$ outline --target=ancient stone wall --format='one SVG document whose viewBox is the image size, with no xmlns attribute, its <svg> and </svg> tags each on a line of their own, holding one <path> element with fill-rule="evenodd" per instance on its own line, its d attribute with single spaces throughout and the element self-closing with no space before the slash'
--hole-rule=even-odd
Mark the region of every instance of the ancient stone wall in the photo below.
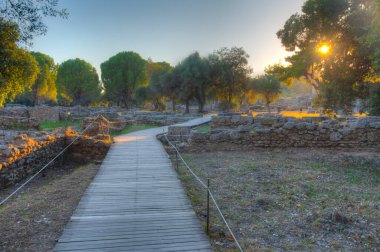
<svg viewBox="0 0 380 252">
<path fill-rule="evenodd" d="M 39 129 L 39 122 L 34 119 L 33 119 L 26 117 L 22 117 L 4 116 L 0 116 L 0 129 L 13 129 L 17 128 L 18 129 Z"/>
<path fill-rule="evenodd" d="M 64 136 L 55 136 L 45 135 L 38 139 L 25 138 L 23 143 L 18 145 L 0 146 L 1 151 L 0 158 L 1 156 L 0 173 L 0 189 L 5 188 L 22 180 L 35 173 L 53 158 L 63 149 L 65 142 Z"/>
<path fill-rule="evenodd" d="M 69 148 L 68 153 L 66 156 L 70 161 L 81 164 L 94 162 L 101 161 L 106 155 L 112 143 L 109 135 L 99 135 L 94 138 L 84 136 L 80 138 L 72 144 Z M 66 142 L 69 143 L 75 138 L 71 137 L 66 139 Z"/>
<path fill-rule="evenodd" d="M 67 136 L 62 134 L 50 135 L 42 134 L 37 137 L 31 138 L 25 135 L 19 135 L 17 139 L 12 144 L 4 145 L 0 145 L 0 189 L 4 188 L 21 181 L 35 173 L 51 160 L 69 144 L 76 138 L 75 134 Z M 61 156 L 56 159 L 52 165 L 57 163 L 70 162 L 82 163 L 95 162 L 103 159 L 111 145 L 111 140 L 109 135 L 98 135 L 93 137 L 82 136 L 70 146 L 68 150 Z"/>
<path fill-rule="evenodd" d="M 46 121 L 59 121 L 59 108 L 55 107 L 43 106 L 37 106 L 33 107 L 28 107 L 29 118 L 31 118 L 39 122 Z"/>
<path fill-rule="evenodd" d="M 229 150 L 250 149 L 256 147 L 282 148 L 287 147 L 331 147 L 354 148 L 363 147 L 380 148 L 380 121 L 362 120 L 355 124 L 344 126 L 339 124 L 327 123 L 287 122 L 283 124 L 277 124 L 276 127 L 268 128 L 254 128 L 241 125 L 234 129 L 225 129 L 213 130 L 208 133 L 202 133 L 192 132 L 190 136 L 185 143 L 180 144 L 184 150 L 189 151 Z"/>
<path fill-rule="evenodd" d="M 213 116 L 210 124 L 211 130 L 218 129 L 231 129 L 236 128 L 243 125 L 251 126 L 255 128 L 265 128 L 278 127 L 288 122 L 300 123 L 302 122 L 306 123 L 323 124 L 338 124 L 348 126 L 365 122 L 380 122 L 380 116 L 371 116 L 355 118 L 356 117 L 345 117 L 337 118 L 332 120 L 325 116 L 311 117 L 298 118 L 290 117 L 285 117 L 278 115 L 259 115 L 255 117 L 249 116 L 233 115 L 231 116 Z"/>
<path fill-rule="evenodd" d="M 323 116 L 317 117 L 308 117 L 300 119 L 297 119 L 293 117 L 285 117 L 277 115 L 273 115 L 257 116 L 255 117 L 249 116 L 233 115 L 231 116 L 213 116 L 210 125 L 212 129 L 235 128 L 241 125 L 251 125 L 255 127 L 273 127 L 278 125 L 283 124 L 289 121 L 296 122 L 321 123 L 320 122 L 327 120 L 327 118 Z"/>
</svg>

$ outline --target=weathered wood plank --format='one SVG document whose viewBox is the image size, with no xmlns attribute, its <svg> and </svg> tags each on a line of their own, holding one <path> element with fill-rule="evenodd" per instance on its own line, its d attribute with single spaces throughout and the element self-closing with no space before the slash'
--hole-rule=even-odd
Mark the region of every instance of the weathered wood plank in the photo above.
<svg viewBox="0 0 380 252">
<path fill-rule="evenodd" d="M 103 162 L 99 172 L 83 196 L 78 206 L 55 248 L 55 251 L 211 251 L 210 245 L 200 223 L 191 207 L 176 173 L 173 169 L 166 153 L 155 135 L 167 130 L 167 127 L 163 127 L 136 132 L 118 137 Z M 186 122 L 187 125 L 197 125 L 209 119 Z"/>
</svg>

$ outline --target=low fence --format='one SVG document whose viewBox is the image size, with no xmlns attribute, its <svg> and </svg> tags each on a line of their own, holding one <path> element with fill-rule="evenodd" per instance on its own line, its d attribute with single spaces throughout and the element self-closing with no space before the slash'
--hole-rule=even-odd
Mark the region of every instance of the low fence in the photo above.
<svg viewBox="0 0 380 252">
<path fill-rule="evenodd" d="M 217 211 L 226 226 L 234 241 L 234 242 L 239 250 L 239 251 L 243 252 L 243 250 L 238 240 L 232 230 L 224 215 L 221 210 L 216 200 L 214 195 L 210 189 L 210 179 L 207 179 L 207 183 L 203 182 L 188 165 L 182 156 L 175 144 L 174 144 L 168 139 L 167 134 L 163 134 L 170 147 L 175 150 L 174 151 L 176 156 L 176 166 L 178 170 L 178 164 L 179 160 L 181 160 L 187 169 L 192 175 L 203 189 L 205 189 L 207 193 L 207 198 L 206 213 L 207 211 L 206 220 L 206 230 L 207 234 L 210 234 L 210 227 L 210 198 Z"/>
</svg>

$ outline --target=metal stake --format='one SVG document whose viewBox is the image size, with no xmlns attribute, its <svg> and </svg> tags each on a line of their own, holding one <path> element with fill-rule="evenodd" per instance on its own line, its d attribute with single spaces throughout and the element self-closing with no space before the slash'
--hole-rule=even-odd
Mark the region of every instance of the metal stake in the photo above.
<svg viewBox="0 0 380 252">
<path fill-rule="evenodd" d="M 206 230 L 208 235 L 210 235 L 210 214 L 209 201 L 210 195 L 209 190 L 210 184 L 210 180 L 208 177 L 207 182 L 207 211 L 206 220 L 207 218 L 206 223 Z"/>
</svg>

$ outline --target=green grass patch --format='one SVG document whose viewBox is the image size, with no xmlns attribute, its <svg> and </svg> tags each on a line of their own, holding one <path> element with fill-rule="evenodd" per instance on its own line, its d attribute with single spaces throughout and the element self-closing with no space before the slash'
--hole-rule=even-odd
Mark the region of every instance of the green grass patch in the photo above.
<svg viewBox="0 0 380 252">
<path fill-rule="evenodd" d="M 111 132 L 111 136 L 115 137 L 116 136 L 131 133 L 136 131 L 148 129 L 152 128 L 156 128 L 158 126 L 143 124 L 129 124 L 131 125 L 127 125 L 127 127 L 121 131 L 115 132 Z"/>
<path fill-rule="evenodd" d="M 203 125 L 202 125 L 196 128 L 194 128 L 194 132 L 195 131 L 199 133 L 208 133 L 210 130 L 210 125 L 206 124 L 205 124 Z"/>
<path fill-rule="evenodd" d="M 78 120 L 74 121 L 43 121 L 40 125 L 41 129 L 44 130 L 51 129 L 55 129 L 63 127 L 80 127 L 80 126 L 82 122 L 81 120 Z"/>
</svg>

